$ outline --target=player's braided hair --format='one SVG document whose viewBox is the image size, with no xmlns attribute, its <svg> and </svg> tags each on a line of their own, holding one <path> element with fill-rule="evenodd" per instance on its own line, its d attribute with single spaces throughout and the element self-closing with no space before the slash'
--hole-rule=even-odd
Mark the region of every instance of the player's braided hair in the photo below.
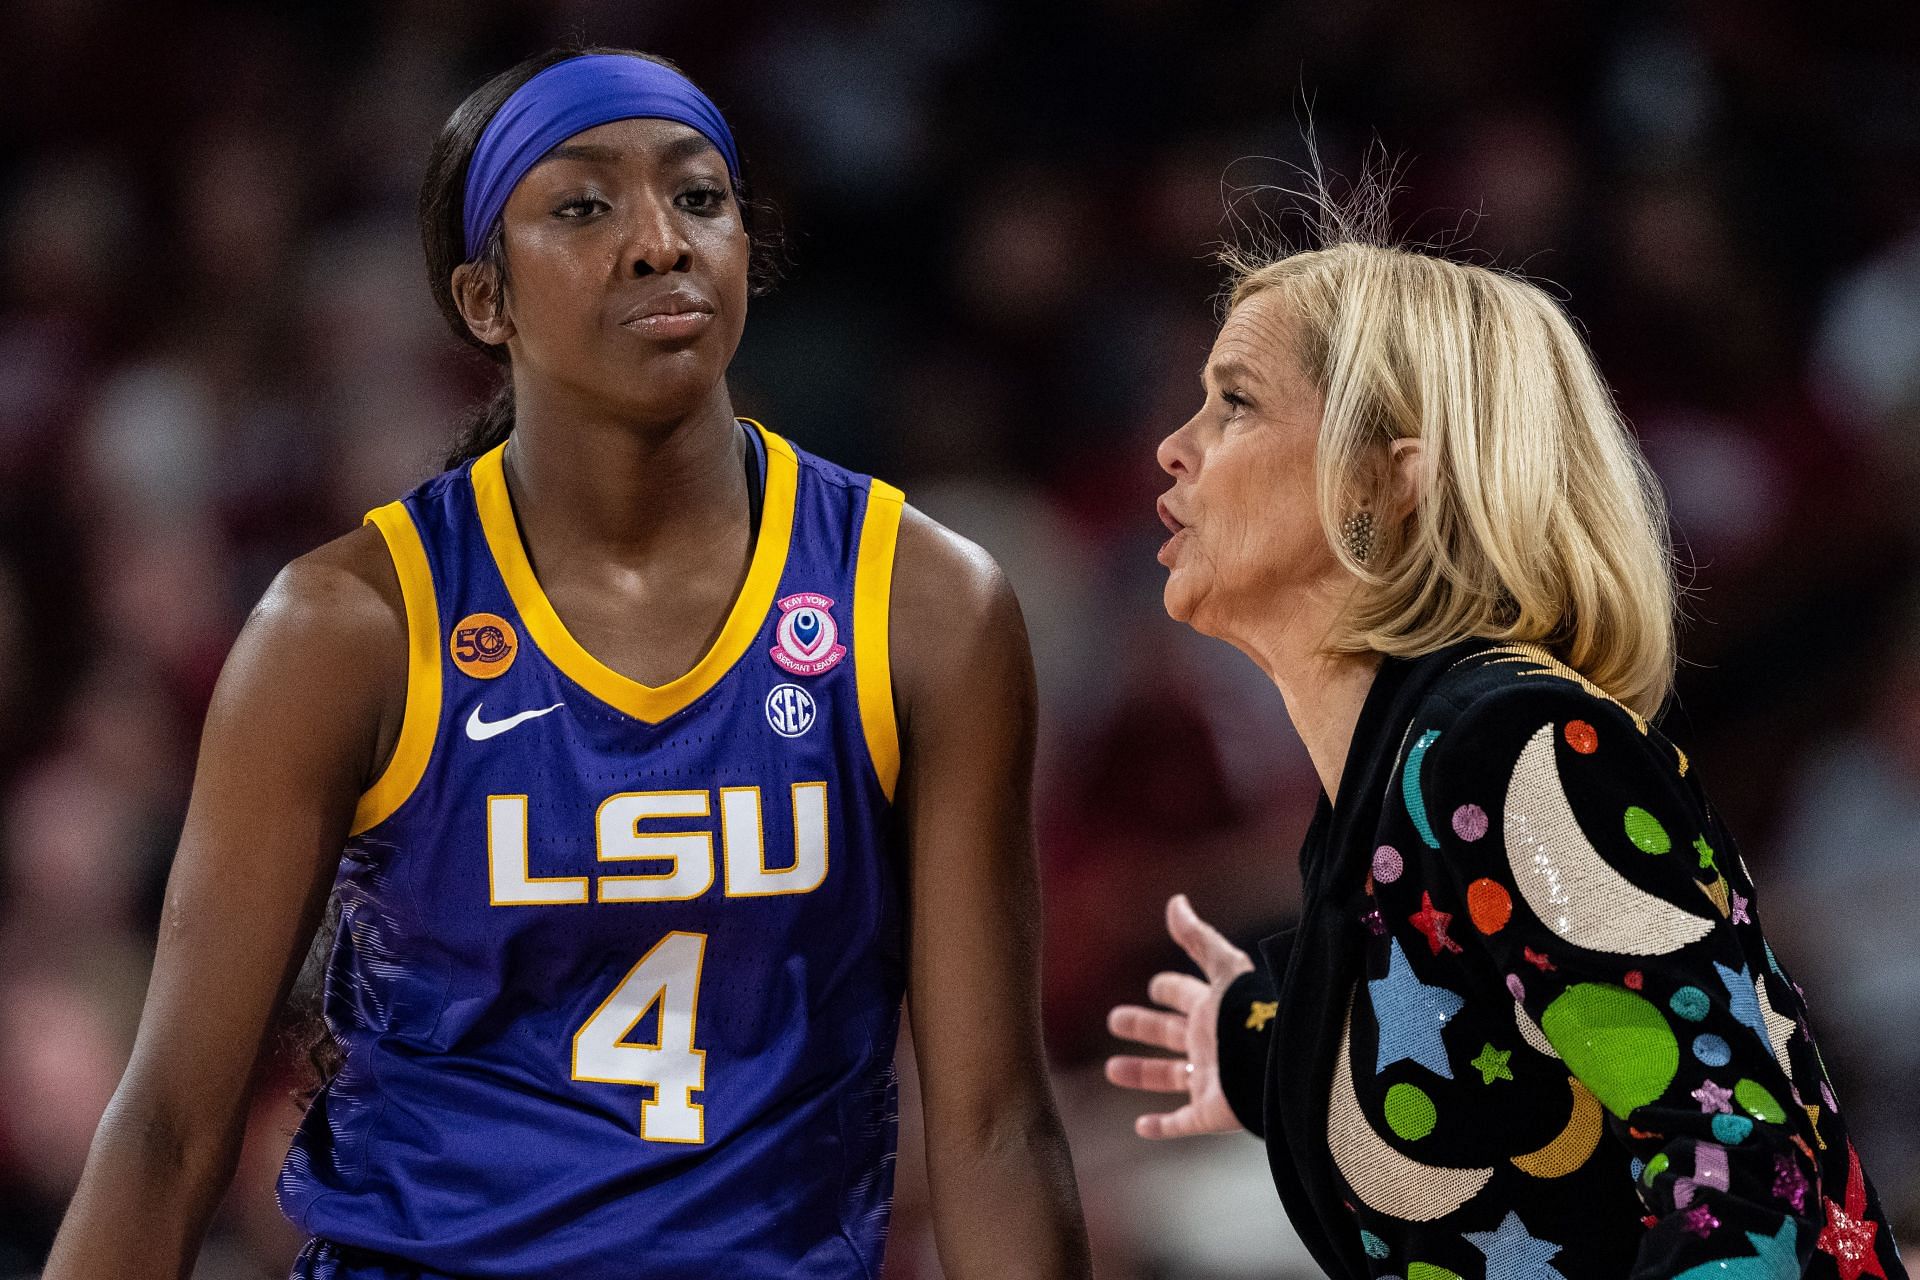
<svg viewBox="0 0 1920 1280">
<path fill-rule="evenodd" d="M 680 71 L 670 60 L 629 49 L 600 46 L 571 46 L 549 49 L 497 74 L 473 91 L 448 118 L 431 150 L 418 201 L 418 217 L 430 288 L 437 306 L 456 336 L 500 367 L 503 377 L 489 399 L 466 413 L 444 465 L 451 468 L 477 457 L 506 439 L 514 424 L 514 396 L 507 348 L 481 343 L 468 329 L 454 301 L 451 284 L 453 269 L 465 260 L 463 210 L 467 174 L 472 155 L 488 122 L 513 93 L 539 72 L 560 61 L 587 54 L 614 54 L 644 58 Z M 777 278 L 784 257 L 775 213 L 769 204 L 749 199 L 742 183 L 735 194 L 751 244 L 749 282 L 752 295 L 764 294 Z M 510 282 L 501 229 L 496 225 L 477 261 L 495 273 L 504 298 Z"/>
</svg>

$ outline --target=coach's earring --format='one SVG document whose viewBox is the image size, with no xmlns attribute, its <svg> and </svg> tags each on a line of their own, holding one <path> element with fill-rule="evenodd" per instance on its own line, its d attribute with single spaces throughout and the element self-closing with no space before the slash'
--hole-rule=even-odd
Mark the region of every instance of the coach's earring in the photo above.
<svg viewBox="0 0 1920 1280">
<path fill-rule="evenodd" d="M 1362 508 L 1349 516 L 1341 524 L 1341 535 L 1344 547 L 1352 559 L 1362 565 L 1367 564 L 1372 556 L 1375 540 L 1375 522 L 1371 512 Z"/>
</svg>

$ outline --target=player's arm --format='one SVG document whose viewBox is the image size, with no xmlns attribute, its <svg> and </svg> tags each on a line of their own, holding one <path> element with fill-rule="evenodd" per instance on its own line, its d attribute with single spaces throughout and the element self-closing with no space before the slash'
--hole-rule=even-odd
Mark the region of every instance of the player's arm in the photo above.
<svg viewBox="0 0 1920 1280">
<path fill-rule="evenodd" d="M 890 644 L 903 747 L 897 799 L 907 843 L 910 926 L 909 1006 L 920 1074 L 936 1240 L 946 1273 L 956 1279 L 1088 1276 L 1088 1249 L 1070 1157 L 1049 1085 L 1041 1037 L 1038 989 L 1039 905 L 1031 805 L 1036 703 L 1031 657 L 1019 607 L 1003 575 L 985 553 L 909 508 L 902 518 L 892 591 Z"/>
<path fill-rule="evenodd" d="M 189 1275 L 206 1226 L 237 1164 L 253 1071 L 323 910 L 358 795 L 396 739 L 406 677 L 406 631 L 399 585 L 377 529 L 368 525 L 283 570 L 251 615 L 226 662 L 207 715 L 189 810 L 168 883 L 154 968 L 132 1059 L 99 1125 L 79 1187 L 53 1248 L 45 1280 L 111 1280 Z"/>
</svg>

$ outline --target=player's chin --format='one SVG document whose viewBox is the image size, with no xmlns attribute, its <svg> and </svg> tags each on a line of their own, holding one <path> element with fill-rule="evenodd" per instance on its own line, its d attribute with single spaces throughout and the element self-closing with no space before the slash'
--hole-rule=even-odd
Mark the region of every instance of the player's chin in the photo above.
<svg viewBox="0 0 1920 1280">
<path fill-rule="evenodd" d="M 630 351 L 625 358 L 615 361 L 609 371 L 610 380 L 621 389 L 621 398 L 634 408 L 652 413 L 693 407 L 706 399 L 725 372 L 726 361 L 722 352 L 691 343 L 685 346 L 650 349 L 636 358 Z"/>
</svg>

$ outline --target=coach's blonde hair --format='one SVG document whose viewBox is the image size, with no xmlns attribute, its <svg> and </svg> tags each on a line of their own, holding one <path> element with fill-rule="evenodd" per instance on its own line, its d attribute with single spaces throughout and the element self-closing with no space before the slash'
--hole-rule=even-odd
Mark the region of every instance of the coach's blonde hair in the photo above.
<svg viewBox="0 0 1920 1280">
<path fill-rule="evenodd" d="M 1319 515 L 1334 553 L 1359 579 L 1332 647 L 1413 657 L 1470 636 L 1542 644 L 1597 685 L 1644 716 L 1656 711 L 1671 687 L 1675 663 L 1676 581 L 1667 539 L 1665 498 L 1583 343 L 1559 305 L 1535 285 L 1505 273 L 1387 244 L 1360 224 L 1324 222 L 1317 249 L 1257 255 L 1229 250 L 1230 308 L 1274 290 L 1294 321 L 1302 367 L 1326 401 L 1316 460 Z M 1416 510 L 1401 527 L 1380 517 L 1387 505 L 1384 445 L 1401 437 L 1421 440 L 1425 465 Z M 1339 535 L 1340 525 L 1364 503 L 1375 513 L 1376 542 L 1366 564 L 1356 562 Z"/>
</svg>

